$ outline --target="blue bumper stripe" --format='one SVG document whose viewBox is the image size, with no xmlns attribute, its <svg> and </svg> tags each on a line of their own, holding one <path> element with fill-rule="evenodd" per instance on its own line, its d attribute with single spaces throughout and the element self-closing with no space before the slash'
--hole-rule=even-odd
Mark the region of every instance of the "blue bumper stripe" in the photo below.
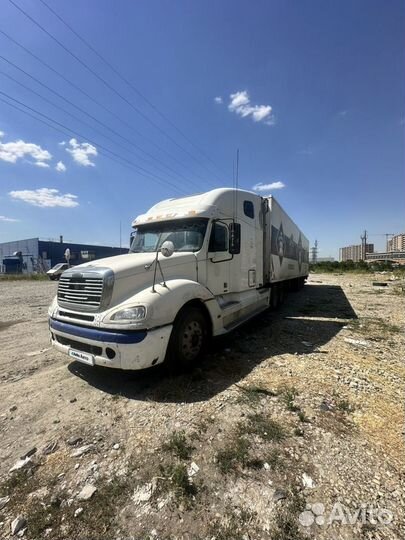
<svg viewBox="0 0 405 540">
<path fill-rule="evenodd" d="M 54 319 L 50 319 L 50 327 L 55 330 L 75 336 L 84 338 L 100 342 L 108 342 L 124 344 L 131 344 L 138 343 L 144 340 L 147 334 L 147 330 L 140 330 L 124 332 L 105 331 L 97 329 L 78 326 L 63 322 Z"/>
</svg>

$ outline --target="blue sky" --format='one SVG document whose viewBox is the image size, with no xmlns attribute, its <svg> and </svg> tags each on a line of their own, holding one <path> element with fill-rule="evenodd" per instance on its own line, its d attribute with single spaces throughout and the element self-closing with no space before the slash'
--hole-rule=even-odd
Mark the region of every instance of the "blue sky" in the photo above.
<svg viewBox="0 0 405 540">
<path fill-rule="evenodd" d="M 383 234 L 405 231 L 405 4 L 400 0 L 330 1 L 326 0 L 245 2 L 236 1 L 165 1 L 53 0 L 50 6 L 81 35 L 155 106 L 153 110 L 38 0 L 13 0 L 112 87 L 113 92 L 7 0 L 2 1 L 1 29 L 73 83 L 76 89 L 0 33 L 0 80 L 0 90 L 72 130 L 61 133 L 0 101 L 0 242 L 36 236 L 94 243 L 119 244 L 119 221 L 126 241 L 132 219 L 160 199 L 232 184 L 232 164 L 238 147 L 240 151 L 240 186 L 249 190 L 258 185 L 274 184 L 271 191 L 312 241 L 318 239 L 321 256 L 337 256 L 339 246 L 358 242 L 363 229 L 370 231 L 369 241 L 383 248 Z M 11 65 L 7 59 L 60 95 L 56 95 Z M 156 112 L 157 108 L 187 136 L 187 140 Z M 108 151 L 114 152 L 116 161 L 107 158 Z M 11 101 L 0 93 L 0 99 Z"/>
</svg>

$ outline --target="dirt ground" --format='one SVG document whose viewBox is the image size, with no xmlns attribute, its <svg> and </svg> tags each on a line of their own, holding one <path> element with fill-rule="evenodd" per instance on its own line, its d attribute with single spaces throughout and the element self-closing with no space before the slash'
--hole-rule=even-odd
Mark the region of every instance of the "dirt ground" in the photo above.
<svg viewBox="0 0 405 540">
<path fill-rule="evenodd" d="M 315 274 L 301 292 L 290 294 L 280 311 L 265 313 L 225 338 L 214 340 L 201 366 L 189 375 L 169 376 L 160 370 L 126 373 L 81 365 L 50 349 L 47 324 L 47 308 L 57 288 L 57 283 L 20 281 L 0 283 L 0 538 L 10 538 L 12 523 L 24 538 L 164 539 L 168 538 L 300 540 L 305 538 L 326 539 L 403 539 L 405 534 L 404 452 L 404 295 L 399 281 L 390 281 L 390 275 Z M 372 286 L 375 280 L 389 282 L 387 287 Z"/>
</svg>

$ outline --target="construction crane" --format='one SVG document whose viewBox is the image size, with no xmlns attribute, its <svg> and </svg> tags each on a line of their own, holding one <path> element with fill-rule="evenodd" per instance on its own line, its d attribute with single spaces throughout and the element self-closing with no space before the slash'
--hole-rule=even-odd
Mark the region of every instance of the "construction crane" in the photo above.
<svg viewBox="0 0 405 540">
<path fill-rule="evenodd" d="M 395 233 L 374 233 L 369 235 L 370 236 L 385 236 L 386 241 L 385 246 L 386 244 L 386 252 L 388 252 L 388 243 L 389 237 L 391 237 L 395 236 Z"/>
</svg>

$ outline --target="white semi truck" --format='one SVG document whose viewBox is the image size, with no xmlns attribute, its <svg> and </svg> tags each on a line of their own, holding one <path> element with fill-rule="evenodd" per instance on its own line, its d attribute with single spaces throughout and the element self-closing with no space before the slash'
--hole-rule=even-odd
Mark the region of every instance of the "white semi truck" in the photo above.
<svg viewBox="0 0 405 540">
<path fill-rule="evenodd" d="M 66 270 L 60 278 L 57 294 L 49 310 L 51 341 L 55 348 L 80 362 L 129 370 L 143 369 L 166 361 L 176 369 L 187 369 L 199 358 L 209 337 L 224 334 L 268 308 L 279 306 L 287 290 L 302 287 L 308 275 L 308 240 L 273 197 L 263 197 L 247 191 L 223 188 L 187 197 L 162 201 L 134 220 L 129 253 L 83 264 Z"/>
</svg>

